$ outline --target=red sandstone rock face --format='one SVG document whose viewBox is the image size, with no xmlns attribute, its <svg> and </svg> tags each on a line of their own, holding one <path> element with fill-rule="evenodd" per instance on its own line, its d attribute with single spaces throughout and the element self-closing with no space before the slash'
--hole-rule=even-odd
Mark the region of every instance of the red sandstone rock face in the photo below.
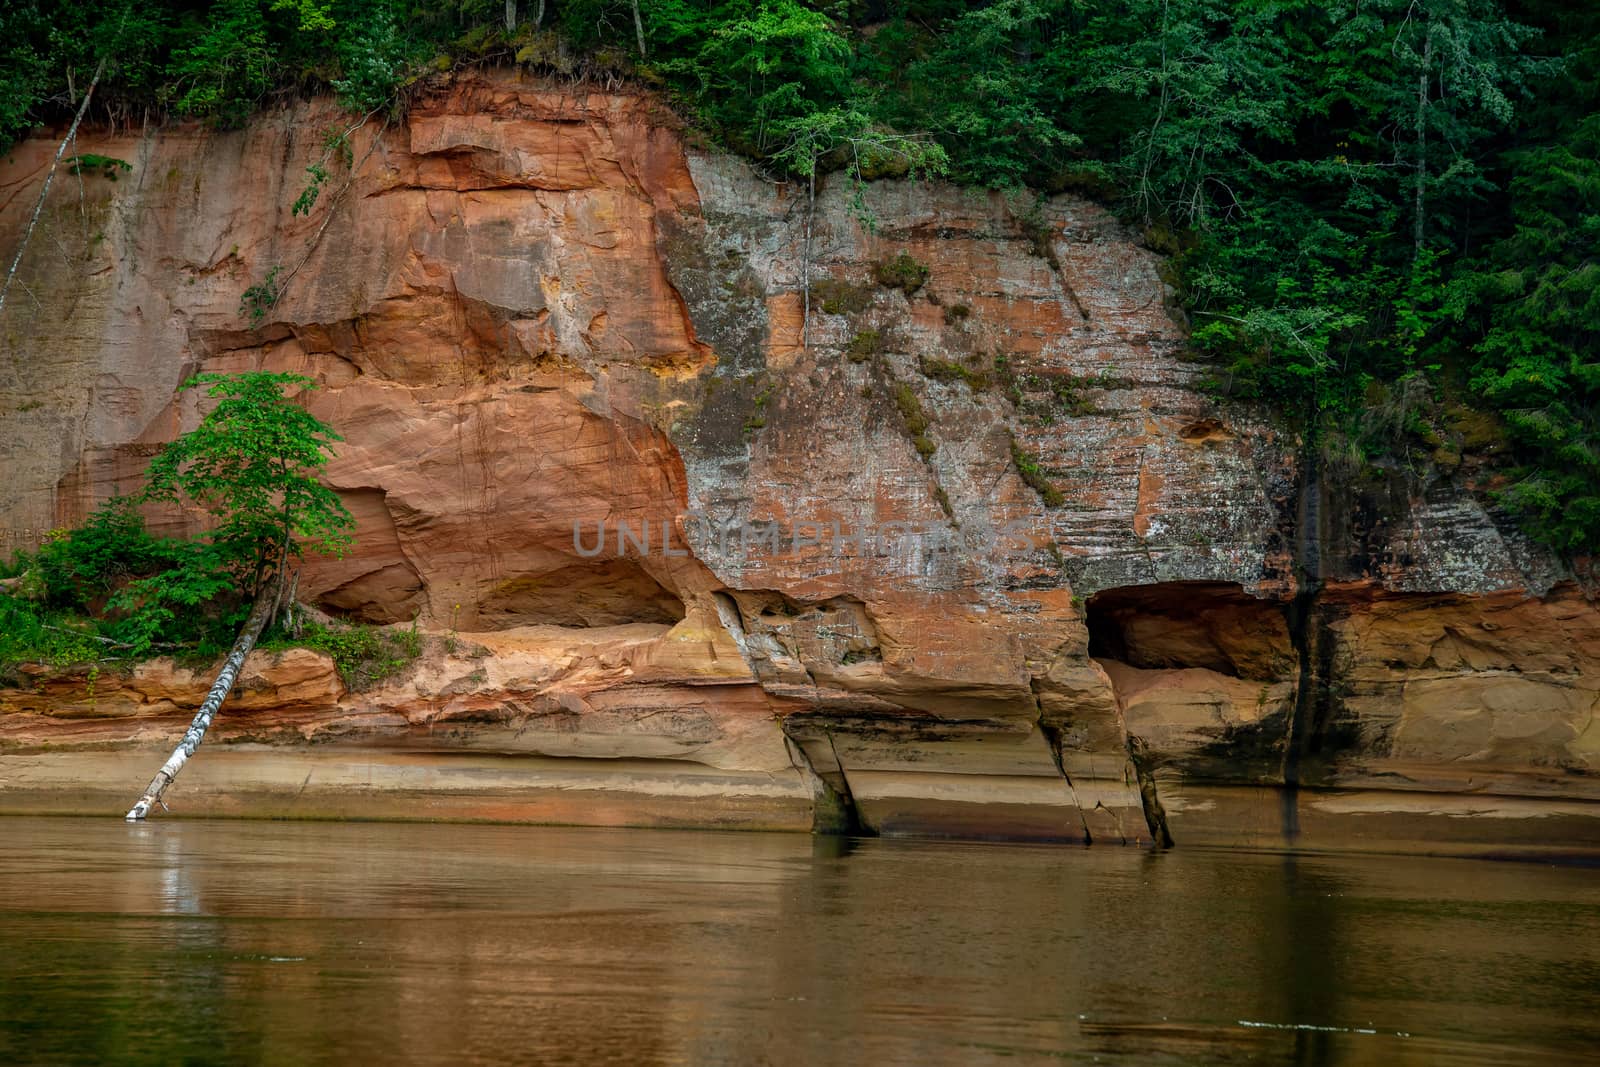
<svg viewBox="0 0 1600 1067">
<path fill-rule="evenodd" d="M 58 183 L 0 326 L 7 356 L 0 374 L 0 524 L 22 543 L 134 485 L 150 454 L 199 416 L 173 389 L 192 371 L 272 367 L 316 378 L 306 403 L 346 438 L 327 474 L 359 521 L 352 555 L 310 565 L 301 590 L 328 611 L 375 623 L 411 621 L 486 651 L 449 655 L 440 640 L 412 675 L 375 693 L 346 693 L 324 660 L 295 654 L 273 662 L 218 723 L 224 740 L 281 744 L 309 739 L 407 752 L 557 757 L 605 797 L 595 812 L 689 796 L 755 797 L 777 825 L 804 809 L 890 831 L 1000 832 L 1072 839 L 1147 841 L 1153 795 L 1165 795 L 1173 834 L 1205 830 L 1193 792 L 1206 780 L 1587 795 L 1597 766 L 1595 609 L 1552 565 L 1501 532 L 1471 496 L 1439 486 L 1393 522 L 1376 562 L 1320 561 L 1349 585 L 1293 611 L 1296 554 L 1308 561 L 1329 518 L 1297 502 L 1299 441 L 1264 414 L 1207 397 L 1152 253 L 1104 208 L 1063 196 L 1043 201 L 904 182 L 824 186 L 814 206 L 730 158 L 686 152 L 671 116 L 648 96 L 566 90 L 500 73 L 444 82 L 399 124 L 367 124 L 309 216 L 289 209 L 338 112 L 312 101 L 228 135 L 183 125 L 143 137 L 83 136 L 80 149 L 130 160 L 128 180 Z M 203 680 L 151 665 L 84 696 L 76 676 L 0 693 L 0 740 L 22 747 L 155 744 L 177 731 Z M 18 234 L 53 143 L 26 141 L 0 171 L 0 234 Z M 240 316 L 239 294 L 279 265 L 284 294 L 259 323 Z M 912 293 L 878 284 L 873 265 L 904 252 L 929 269 Z M 501 814 L 581 819 L 584 805 L 544 798 Z M 1063 497 L 1053 508 L 1020 476 L 1017 455 Z M 661 761 L 650 774 L 619 770 L 621 760 Z"/>
</svg>

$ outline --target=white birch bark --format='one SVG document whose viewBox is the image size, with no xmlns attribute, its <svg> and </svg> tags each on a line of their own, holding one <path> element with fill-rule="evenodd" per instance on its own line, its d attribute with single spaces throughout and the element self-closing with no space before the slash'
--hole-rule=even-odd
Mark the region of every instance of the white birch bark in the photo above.
<svg viewBox="0 0 1600 1067">
<path fill-rule="evenodd" d="M 815 208 L 815 171 L 818 164 L 817 156 L 813 153 L 810 166 L 808 206 L 805 223 L 804 246 L 802 261 L 802 285 L 804 297 L 802 328 L 802 349 L 809 352 L 809 322 L 811 302 L 810 278 L 812 238 Z"/>
<path fill-rule="evenodd" d="M 149 784 L 145 792 L 125 817 L 126 821 L 142 821 L 198 748 L 214 717 L 229 694 L 244 663 L 274 612 L 283 588 L 281 578 L 260 595 L 204 702 L 180 742 Z"/>
<path fill-rule="evenodd" d="M 1431 26 L 1425 25 L 1425 42 L 1422 60 L 1422 67 L 1418 77 L 1418 94 L 1416 112 L 1416 172 L 1414 218 L 1414 258 L 1419 258 L 1423 247 L 1426 226 L 1425 217 L 1425 192 L 1427 177 L 1427 150 L 1426 124 L 1432 49 Z"/>
<path fill-rule="evenodd" d="M 18 247 L 12 264 L 0 289 L 0 311 L 4 306 L 6 297 L 38 221 L 55 173 L 68 144 L 72 142 L 89 106 L 94 91 L 106 65 L 103 58 L 97 67 L 69 130 L 59 146 L 46 176 L 32 215 Z"/>
<path fill-rule="evenodd" d="M 638 48 L 641 59 L 647 57 L 645 34 L 638 0 L 632 0 L 632 13 Z"/>
</svg>

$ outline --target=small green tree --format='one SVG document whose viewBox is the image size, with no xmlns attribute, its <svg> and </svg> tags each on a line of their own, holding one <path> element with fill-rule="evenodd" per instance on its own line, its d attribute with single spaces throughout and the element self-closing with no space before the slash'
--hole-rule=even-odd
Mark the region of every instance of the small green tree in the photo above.
<svg viewBox="0 0 1600 1067">
<path fill-rule="evenodd" d="M 219 401 L 196 428 L 166 447 L 150 464 L 147 484 L 137 500 L 176 503 L 186 498 L 206 510 L 215 524 L 209 536 L 218 564 L 256 594 L 290 558 L 300 558 L 307 546 L 329 555 L 341 555 L 350 543 L 353 519 L 336 494 L 316 479 L 316 472 L 325 467 L 332 445 L 342 439 L 322 422 L 284 396 L 284 389 L 315 389 L 312 379 L 289 373 L 251 372 L 237 375 L 203 374 L 185 381 L 181 389 L 206 387 L 208 396 Z"/>
<path fill-rule="evenodd" d="M 205 700 L 177 747 L 125 818 L 132 822 L 143 819 L 196 751 L 262 632 L 267 628 L 284 591 L 287 563 L 313 545 L 325 553 L 341 554 L 349 544 L 353 519 L 336 494 L 315 479 L 339 435 L 284 396 L 284 388 L 314 388 L 312 380 L 295 374 L 254 372 L 231 376 L 207 373 L 187 380 L 181 389 L 208 386 L 207 395 L 218 402 L 197 427 L 170 445 L 152 462 L 141 500 L 175 502 L 185 497 L 206 509 L 215 521 L 209 540 L 209 557 L 253 592 L 256 600 Z"/>
</svg>

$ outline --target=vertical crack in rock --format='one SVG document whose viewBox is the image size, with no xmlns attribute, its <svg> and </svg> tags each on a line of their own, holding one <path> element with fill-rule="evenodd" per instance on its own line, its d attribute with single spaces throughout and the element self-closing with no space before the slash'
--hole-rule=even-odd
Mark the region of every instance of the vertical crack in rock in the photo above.
<svg viewBox="0 0 1600 1067">
<path fill-rule="evenodd" d="M 1101 799 L 1097 798 L 1093 810 L 1104 812 L 1107 817 L 1115 824 L 1120 843 L 1124 845 L 1131 843 L 1139 843 L 1136 836 L 1131 839 L 1120 810 L 1107 808 Z M 1088 755 L 1091 771 L 1097 781 L 1101 778 L 1094 764 L 1094 756 L 1092 753 Z M 1126 775 L 1123 780 L 1126 784 Z M 1127 764 L 1125 760 L 1125 773 Z"/>
<path fill-rule="evenodd" d="M 1174 841 L 1170 833 L 1166 812 L 1158 794 L 1144 739 L 1129 735 L 1128 740 L 1129 759 L 1136 777 L 1146 822 L 1155 846 L 1164 849 L 1173 847 Z"/>
<path fill-rule="evenodd" d="M 735 599 L 725 591 L 714 591 L 711 595 L 719 618 L 749 667 L 754 671 L 747 642 L 747 636 L 743 622 L 742 613 Z"/>
<path fill-rule="evenodd" d="M 1304 757 L 1315 751 L 1315 725 L 1318 681 L 1315 661 L 1316 629 L 1313 624 L 1322 583 L 1322 479 L 1314 434 L 1309 437 L 1303 455 L 1303 474 L 1298 501 L 1295 558 L 1298 588 L 1293 599 L 1285 608 L 1286 620 L 1297 659 L 1297 677 L 1293 711 L 1289 724 L 1282 765 L 1281 824 L 1284 841 L 1292 843 L 1299 835 L 1298 793 L 1301 783 Z"/>
<path fill-rule="evenodd" d="M 869 832 L 856 804 L 843 762 L 839 757 L 833 739 L 831 729 L 826 734 L 837 771 L 840 785 L 834 792 L 843 806 L 843 814 L 845 818 L 845 825 L 837 832 L 849 834 Z"/>
<path fill-rule="evenodd" d="M 813 834 L 851 835 L 869 832 L 856 805 L 843 765 L 833 744 L 831 730 L 826 733 L 833 766 L 830 770 L 819 769 L 805 748 L 805 743 L 791 734 L 783 718 L 779 715 L 778 724 L 792 762 L 810 784 L 813 795 Z M 753 674 L 759 679 L 771 672 L 771 665 L 752 649 L 742 610 L 732 593 L 720 590 L 711 593 L 718 617 L 732 638 Z"/>
<path fill-rule="evenodd" d="M 1083 321 L 1090 321 L 1091 316 L 1068 278 L 1055 247 L 1056 240 L 1064 236 L 1053 222 L 1031 214 L 1026 215 L 1018 214 L 1014 206 L 1008 204 L 1007 209 L 1022 236 L 1028 241 L 1034 254 L 1045 261 L 1067 299 Z"/>
<path fill-rule="evenodd" d="M 1152 843 L 1158 849 L 1172 848 L 1175 843 L 1171 834 L 1166 812 L 1158 793 L 1151 760 L 1144 740 L 1127 730 L 1127 713 L 1122 694 L 1112 682 L 1111 687 L 1112 697 L 1116 705 L 1128 756 L 1128 765 L 1132 768 L 1138 789 L 1142 811 Z"/>
<path fill-rule="evenodd" d="M 862 834 L 866 831 L 836 752 L 833 757 L 838 765 L 838 787 L 816 768 L 802 745 L 785 732 L 784 737 L 787 749 L 794 764 L 811 785 L 813 796 L 813 834 L 844 836 Z"/>
<path fill-rule="evenodd" d="M 1084 844 L 1089 846 L 1094 843 L 1082 802 L 1066 769 L 1062 751 L 1063 741 L 1061 730 L 1044 725 L 1041 721 L 1040 727 L 1047 741 L 1055 765 L 1067 787 L 1082 828 Z"/>
</svg>

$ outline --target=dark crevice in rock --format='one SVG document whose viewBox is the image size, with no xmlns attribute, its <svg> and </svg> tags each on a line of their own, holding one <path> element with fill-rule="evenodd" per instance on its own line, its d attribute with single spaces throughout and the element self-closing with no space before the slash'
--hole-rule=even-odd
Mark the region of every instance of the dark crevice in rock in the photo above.
<svg viewBox="0 0 1600 1067">
<path fill-rule="evenodd" d="M 1061 234 L 1051 222 L 1035 212 L 1019 215 L 1013 207 L 1012 215 L 1022 236 L 1027 240 L 1033 253 L 1046 262 L 1068 300 L 1083 321 L 1088 322 L 1092 318 L 1068 278 L 1055 249 L 1055 241 Z"/>
<path fill-rule="evenodd" d="M 831 753 L 838 770 L 839 785 L 835 791 L 835 795 L 842 806 L 843 824 L 837 832 L 847 834 L 859 834 L 872 832 L 861 817 L 853 795 L 843 761 L 839 758 L 831 732 L 827 735 Z M 824 785 L 829 784 L 823 778 Z"/>
<path fill-rule="evenodd" d="M 1081 801 L 1074 786 L 1070 775 L 1066 769 L 1062 751 L 1063 741 L 1061 730 L 1041 723 L 1041 729 L 1048 743 L 1055 766 L 1066 784 L 1076 809 L 1083 832 L 1083 843 L 1090 846 L 1094 842 Z"/>
<path fill-rule="evenodd" d="M 872 833 L 861 818 L 842 765 L 828 735 L 828 752 L 833 768 L 819 768 L 808 753 L 804 742 L 797 740 L 785 731 L 785 741 L 792 760 L 810 782 L 813 793 L 813 833 L 820 835 L 860 835 Z"/>
<path fill-rule="evenodd" d="M 1171 835 L 1165 810 L 1159 797 L 1153 772 L 1144 741 L 1140 738 L 1130 735 L 1128 739 L 1129 758 L 1136 775 L 1144 816 L 1153 842 L 1157 848 L 1165 849 L 1173 847 L 1175 843 Z"/>
<path fill-rule="evenodd" d="M 1298 582 L 1296 595 L 1285 608 L 1285 619 L 1296 654 L 1297 676 L 1293 711 L 1290 718 L 1282 765 L 1281 822 L 1283 838 L 1290 843 L 1299 835 L 1298 795 L 1304 758 L 1315 749 L 1314 721 L 1318 704 L 1316 628 L 1313 624 L 1317 598 L 1322 588 L 1322 480 L 1318 448 L 1313 437 L 1304 451 L 1295 536 L 1295 562 Z"/>
</svg>

